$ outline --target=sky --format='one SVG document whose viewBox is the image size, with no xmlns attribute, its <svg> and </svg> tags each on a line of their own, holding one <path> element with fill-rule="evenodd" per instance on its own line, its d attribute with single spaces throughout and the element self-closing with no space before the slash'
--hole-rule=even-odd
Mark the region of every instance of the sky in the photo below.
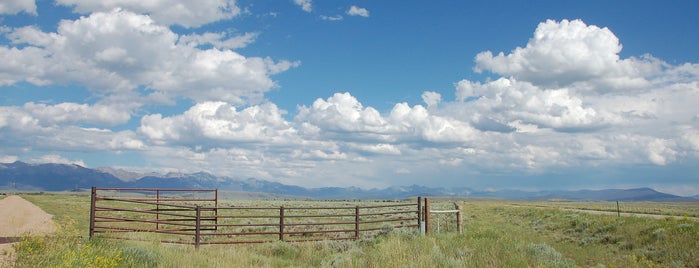
<svg viewBox="0 0 699 268">
<path fill-rule="evenodd" d="M 69 163 L 90 167 L 111 167 L 140 172 L 203 172 L 240 179 L 255 178 L 307 187 L 343 187 L 380 188 L 415 184 L 433 187 L 469 187 L 475 189 L 559 190 L 649 187 L 679 195 L 699 195 L 699 30 L 699 1 L 467 1 L 173 0 L 151 1 L 113 0 L 0 0 L 0 162 Z"/>
</svg>

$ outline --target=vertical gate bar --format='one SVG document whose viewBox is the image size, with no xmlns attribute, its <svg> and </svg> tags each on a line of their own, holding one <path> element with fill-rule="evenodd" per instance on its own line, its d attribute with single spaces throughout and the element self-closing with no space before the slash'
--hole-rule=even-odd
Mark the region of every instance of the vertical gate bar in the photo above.
<svg viewBox="0 0 699 268">
<path fill-rule="evenodd" d="M 424 210 L 425 228 L 425 233 L 428 234 L 430 233 L 430 203 L 429 198 L 425 197 L 424 200 Z"/>
<path fill-rule="evenodd" d="M 279 233 L 279 239 L 280 241 L 284 241 L 284 208 L 282 205 L 280 208 L 280 214 L 279 219 L 280 217 L 279 226 L 280 226 Z"/>
<path fill-rule="evenodd" d="M 158 189 L 156 189 L 156 230 L 159 230 L 159 216 L 160 212 L 159 207 L 160 194 L 160 190 Z"/>
<path fill-rule="evenodd" d="M 214 209 L 215 217 L 215 225 L 214 230 L 218 230 L 218 189 L 215 189 L 215 211 Z"/>
<path fill-rule="evenodd" d="M 360 235 L 360 227 L 359 229 L 360 219 L 359 206 L 356 206 L 355 209 L 355 240 L 358 239 L 359 239 Z"/>
<path fill-rule="evenodd" d="M 195 209 L 196 210 L 196 214 L 195 233 L 195 248 L 198 249 L 200 244 L 200 238 L 201 210 L 200 206 L 197 205 Z"/>
<path fill-rule="evenodd" d="M 94 187 L 91 187 L 91 201 L 90 216 L 89 237 L 90 238 L 92 238 L 94 234 L 95 228 L 95 223 L 96 203 L 96 187 L 92 186 Z"/>
</svg>

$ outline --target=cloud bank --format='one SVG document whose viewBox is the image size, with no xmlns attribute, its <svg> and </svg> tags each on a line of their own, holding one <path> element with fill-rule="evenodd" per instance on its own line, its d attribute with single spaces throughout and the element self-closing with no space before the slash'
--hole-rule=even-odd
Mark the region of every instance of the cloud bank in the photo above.
<svg viewBox="0 0 699 268">
<path fill-rule="evenodd" d="M 610 29 L 586 24 L 580 20 L 545 21 L 538 25 L 525 47 L 517 47 L 508 52 L 483 51 L 474 56 L 474 72 L 492 76 L 482 81 L 454 81 L 454 99 L 430 90 L 422 93 L 423 104 L 396 103 L 387 112 L 365 105 L 348 91 L 321 96 L 309 104 L 299 104 L 296 111 L 285 111 L 265 98 L 265 94 L 279 86 L 272 77 L 301 65 L 298 61 L 245 56 L 235 50 L 254 44 L 259 33 L 234 34 L 217 32 L 177 34 L 169 26 L 196 27 L 237 16 L 242 12 L 233 1 L 203 1 L 174 8 L 171 1 L 158 2 L 156 7 L 130 1 L 61 1 L 57 2 L 89 15 L 73 20 L 62 20 L 53 33 L 31 26 L 7 29 L 1 33 L 8 43 L 0 47 L 0 86 L 8 88 L 24 83 L 47 89 L 59 85 L 77 85 L 89 92 L 89 101 L 43 102 L 39 100 L 0 108 L 1 159 L 14 159 L 29 152 L 44 152 L 48 159 L 83 163 L 80 159 L 68 160 L 54 152 L 100 152 L 137 154 L 155 169 L 202 170 L 237 177 L 254 177 L 309 186 L 353 186 L 374 187 L 425 182 L 425 178 L 444 177 L 443 184 L 466 185 L 491 178 L 527 178 L 614 167 L 669 166 L 696 162 L 699 152 L 699 65 L 692 63 L 674 65 L 649 55 L 621 59 L 622 44 Z M 171 113 L 151 112 L 148 107 L 173 105 L 178 102 L 191 103 L 187 109 Z M 32 12 L 32 7 L 1 6 L 1 13 Z M 370 11 L 352 5 L 346 14 L 368 17 Z M 293 1 L 307 12 L 312 12 L 311 1 Z"/>
</svg>

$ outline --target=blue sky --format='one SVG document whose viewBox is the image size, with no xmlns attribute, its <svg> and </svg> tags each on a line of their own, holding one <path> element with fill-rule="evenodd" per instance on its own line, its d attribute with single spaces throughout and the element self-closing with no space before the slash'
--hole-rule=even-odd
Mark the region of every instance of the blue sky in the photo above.
<svg viewBox="0 0 699 268">
<path fill-rule="evenodd" d="M 76 163 L 88 167 L 107 166 L 145 172 L 205 172 L 238 178 L 252 177 L 308 187 L 329 186 L 387 187 L 396 185 L 463 186 L 479 189 L 582 189 L 648 187 L 683 195 L 699 194 L 699 67 L 697 1 L 430 1 L 234 1 L 226 0 L 145 2 L 69 0 L 44 1 L 20 0 L 0 3 L 0 161 Z"/>
</svg>

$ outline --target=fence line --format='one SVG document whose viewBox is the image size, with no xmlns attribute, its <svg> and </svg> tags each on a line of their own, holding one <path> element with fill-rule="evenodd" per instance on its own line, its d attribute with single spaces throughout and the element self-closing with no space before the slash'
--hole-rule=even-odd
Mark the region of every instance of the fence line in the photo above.
<svg viewBox="0 0 699 268">
<path fill-rule="evenodd" d="M 356 206 L 316 207 L 308 206 L 290 207 L 220 206 L 218 198 L 218 190 L 212 189 L 115 188 L 102 188 L 92 187 L 90 219 L 90 237 L 100 234 L 109 238 L 138 240 L 142 238 L 123 236 L 129 233 L 152 233 L 160 242 L 198 245 L 217 244 L 262 243 L 280 240 L 293 242 L 327 240 L 349 240 L 371 235 L 379 231 L 397 228 L 414 228 L 429 220 L 428 198 L 417 198 L 417 204 L 409 203 Z M 155 198 L 147 197 L 155 193 Z"/>
</svg>

